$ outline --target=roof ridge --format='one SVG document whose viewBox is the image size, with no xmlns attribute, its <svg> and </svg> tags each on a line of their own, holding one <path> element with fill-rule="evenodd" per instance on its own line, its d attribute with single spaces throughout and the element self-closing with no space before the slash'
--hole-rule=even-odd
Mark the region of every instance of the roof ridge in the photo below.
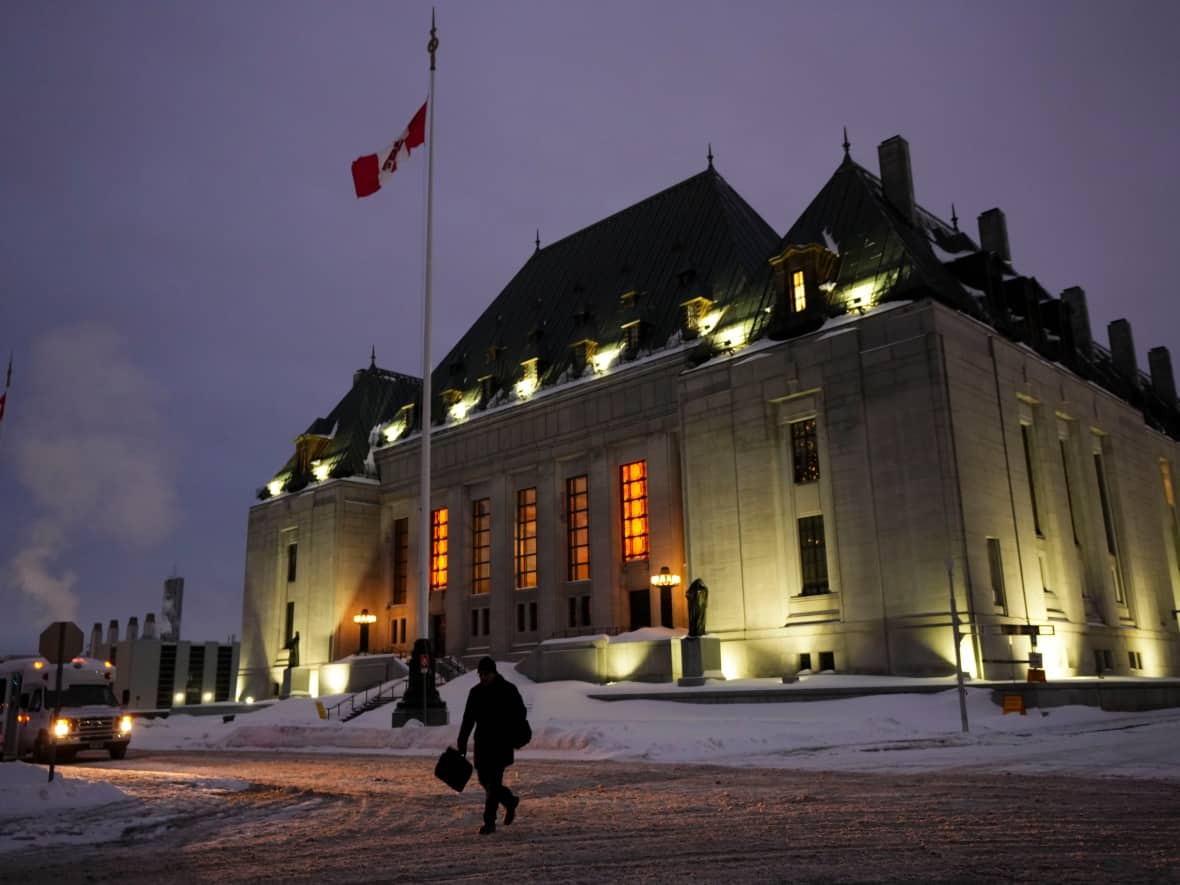
<svg viewBox="0 0 1180 885">
<path fill-rule="evenodd" d="M 708 176 L 714 176 L 725 181 L 713 167 L 707 169 L 679 181 L 651 195 L 614 212 L 584 227 L 578 229 L 555 241 L 536 250 L 525 263 L 526 265 L 536 257 L 559 246 L 574 238 L 614 221 L 620 216 L 641 208 L 660 198 L 664 198 L 671 192 Z"/>
</svg>

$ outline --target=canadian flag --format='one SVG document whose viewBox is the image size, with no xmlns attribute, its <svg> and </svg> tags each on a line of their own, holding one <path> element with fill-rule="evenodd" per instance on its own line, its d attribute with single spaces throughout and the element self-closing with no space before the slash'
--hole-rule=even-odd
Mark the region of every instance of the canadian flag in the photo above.
<svg viewBox="0 0 1180 885">
<path fill-rule="evenodd" d="M 402 135 L 380 152 L 360 157 L 352 163 L 352 174 L 357 198 L 362 198 L 377 192 L 396 170 L 400 160 L 409 157 L 413 149 L 421 146 L 425 140 L 425 125 L 427 106 L 425 102 L 414 116 Z"/>
</svg>

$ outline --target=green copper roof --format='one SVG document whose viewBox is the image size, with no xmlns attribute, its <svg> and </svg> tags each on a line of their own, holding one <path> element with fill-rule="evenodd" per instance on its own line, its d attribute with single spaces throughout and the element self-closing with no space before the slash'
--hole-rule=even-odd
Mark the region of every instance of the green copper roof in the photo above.
<svg viewBox="0 0 1180 885">
<path fill-rule="evenodd" d="M 436 394 L 449 388 L 465 392 L 479 388 L 481 379 L 490 376 L 491 404 L 510 399 L 523 362 L 536 357 L 541 385 L 572 379 L 579 370 L 572 345 L 585 338 L 595 342 L 600 351 L 622 345 L 625 326 L 639 322 L 639 344 L 631 359 L 680 343 L 684 301 L 703 296 L 725 311 L 724 324 L 757 317 L 767 300 L 771 274 L 768 259 L 779 240 L 777 233 L 711 168 L 546 247 L 537 250 L 437 366 L 431 383 Z"/>
</svg>

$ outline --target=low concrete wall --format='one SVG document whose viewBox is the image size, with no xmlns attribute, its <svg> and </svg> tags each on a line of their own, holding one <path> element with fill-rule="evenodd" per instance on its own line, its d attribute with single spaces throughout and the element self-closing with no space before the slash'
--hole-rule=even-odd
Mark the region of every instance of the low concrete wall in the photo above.
<svg viewBox="0 0 1180 885">
<path fill-rule="evenodd" d="M 1026 708 L 1047 708 L 1072 705 L 1093 706 L 1104 710 L 1125 712 L 1180 707 L 1180 680 L 1127 681 L 1096 679 L 1058 683 L 1018 683 L 991 686 L 991 701 L 1002 706 L 1005 695 L 1021 695 Z"/>
<path fill-rule="evenodd" d="M 614 642 L 604 634 L 591 636 L 546 641 L 537 646 L 516 666 L 519 671 L 536 682 L 579 681 L 600 684 L 615 681 L 634 681 L 660 683 L 673 682 L 682 675 L 681 637 Z"/>
</svg>

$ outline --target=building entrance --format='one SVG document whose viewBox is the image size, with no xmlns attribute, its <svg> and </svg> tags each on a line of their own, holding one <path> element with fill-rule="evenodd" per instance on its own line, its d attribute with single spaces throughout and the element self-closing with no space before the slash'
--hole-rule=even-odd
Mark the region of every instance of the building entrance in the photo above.
<svg viewBox="0 0 1180 885">
<path fill-rule="evenodd" d="M 629 596 L 630 619 L 629 630 L 635 630 L 651 626 L 651 602 L 649 589 L 630 591 Z"/>
</svg>

